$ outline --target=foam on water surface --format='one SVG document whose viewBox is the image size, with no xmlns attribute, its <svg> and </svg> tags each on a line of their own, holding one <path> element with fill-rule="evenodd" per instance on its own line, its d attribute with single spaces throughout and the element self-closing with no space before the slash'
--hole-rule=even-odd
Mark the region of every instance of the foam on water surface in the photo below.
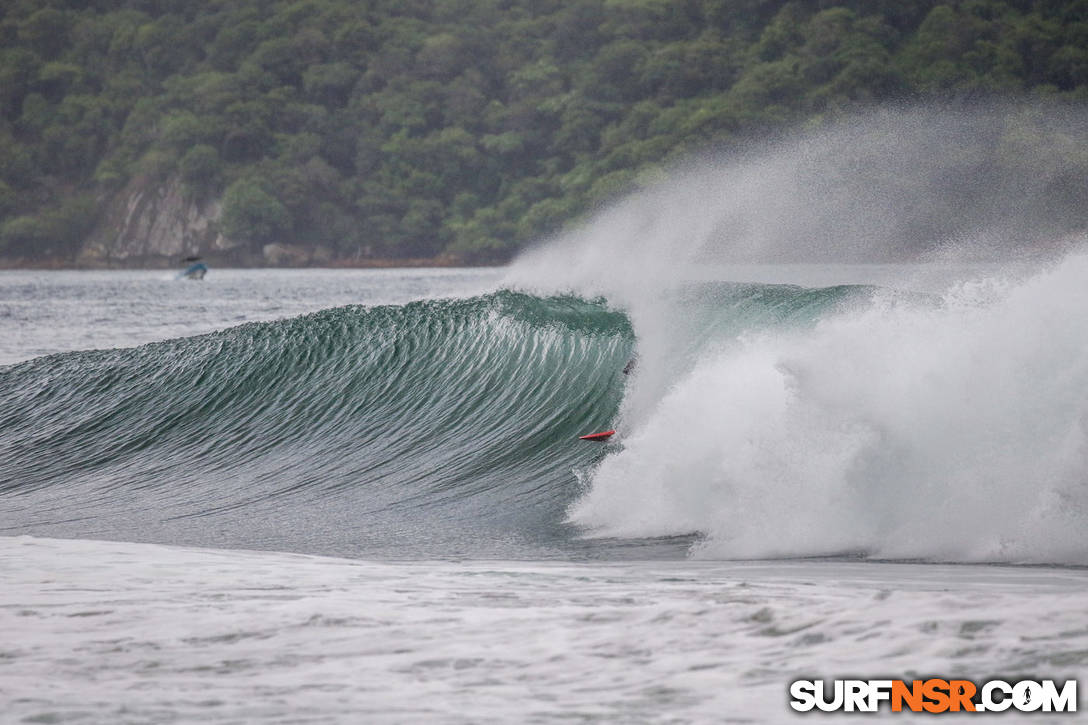
<svg viewBox="0 0 1088 725">
<path fill-rule="evenodd" d="M 189 549 L 154 545 L 0 537 L 0 700 L 9 721 L 138 722 L 568 722 L 782 722 L 796 716 L 788 708 L 788 682 L 796 678 L 952 676 L 977 680 L 1000 676 L 1072 678 L 1087 672 L 1088 641 L 1083 609 L 1088 572 L 1076 569 L 922 565 L 807 561 L 568 563 L 483 561 L 384 563 L 274 553 Z"/>
</svg>

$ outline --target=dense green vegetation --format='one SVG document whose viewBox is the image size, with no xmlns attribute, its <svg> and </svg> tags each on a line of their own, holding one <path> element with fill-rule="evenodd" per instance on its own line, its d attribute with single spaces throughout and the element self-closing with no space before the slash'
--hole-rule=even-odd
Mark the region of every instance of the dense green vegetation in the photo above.
<svg viewBox="0 0 1088 725">
<path fill-rule="evenodd" d="M 340 257 L 425 257 L 447 252 L 468 260 L 502 259 L 528 239 L 556 229 L 591 206 L 646 179 L 656 165 L 697 149 L 804 119 L 839 113 L 855 104 L 895 98 L 1034 93 L 1084 97 L 1088 78 L 1088 0 L 856 0 L 845 2 L 813 0 L 432 0 L 8 0 L 0 6 L 0 255 L 71 255 L 93 225 L 105 201 L 129 184 L 179 179 L 193 199 L 222 198 L 221 232 L 254 245 L 275 241 L 324 246 Z"/>
</svg>

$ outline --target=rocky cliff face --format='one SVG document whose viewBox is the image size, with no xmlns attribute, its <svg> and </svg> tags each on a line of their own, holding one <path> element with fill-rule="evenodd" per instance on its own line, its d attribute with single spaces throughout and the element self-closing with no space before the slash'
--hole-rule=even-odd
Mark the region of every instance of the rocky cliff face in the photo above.
<svg viewBox="0 0 1088 725">
<path fill-rule="evenodd" d="M 189 198 L 184 192 L 180 180 L 173 178 L 161 183 L 150 182 L 146 179 L 136 179 L 112 199 L 95 230 L 79 254 L 78 263 L 97 266 L 174 265 L 182 257 L 193 255 L 231 256 L 241 245 L 226 239 L 216 230 L 222 209 L 218 199 L 202 202 Z"/>
<path fill-rule="evenodd" d="M 179 179 L 173 178 L 163 182 L 136 179 L 109 201 L 93 233 L 79 252 L 76 264 L 90 267 L 152 267 L 175 266 L 186 256 L 202 256 L 211 263 L 244 266 L 303 266 L 333 262 L 333 253 L 328 248 L 275 243 L 262 245 L 229 239 L 217 231 L 223 208 L 219 200 L 197 201 L 187 196 Z"/>
</svg>

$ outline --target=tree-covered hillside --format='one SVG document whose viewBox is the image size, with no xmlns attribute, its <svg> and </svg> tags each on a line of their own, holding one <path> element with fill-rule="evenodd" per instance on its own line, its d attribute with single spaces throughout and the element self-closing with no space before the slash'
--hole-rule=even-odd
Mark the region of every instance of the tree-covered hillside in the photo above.
<svg viewBox="0 0 1088 725">
<path fill-rule="evenodd" d="M 253 249 L 275 241 L 324 248 L 333 259 L 428 257 L 445 253 L 468 261 L 501 260 L 529 239 L 553 231 L 591 206 L 650 177 L 656 165 L 698 149 L 882 99 L 1032 93 L 1084 97 L 1088 77 L 1088 0 L 851 0 L 571 0 L 8 0 L 0 6 L 0 256 L 71 259 L 96 224 L 108 224 L 101 211 L 124 190 L 178 181 L 191 200 L 221 200 L 217 233 Z"/>
</svg>

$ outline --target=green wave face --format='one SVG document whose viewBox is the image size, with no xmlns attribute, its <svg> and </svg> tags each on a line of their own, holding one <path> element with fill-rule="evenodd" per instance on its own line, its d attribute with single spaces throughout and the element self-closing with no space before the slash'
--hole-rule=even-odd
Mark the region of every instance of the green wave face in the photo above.
<svg viewBox="0 0 1088 725">
<path fill-rule="evenodd" d="M 615 446 L 581 442 L 577 436 L 614 427 L 628 380 L 621 372 L 636 347 L 626 316 L 599 302 L 505 291 L 478 298 L 370 308 L 346 307 L 274 323 L 249 324 L 212 334 L 118 350 L 53 355 L 0 370 L 0 530 L 7 533 L 114 538 L 379 556 L 566 555 L 581 545 L 563 520 L 566 507 L 583 492 L 578 479 Z M 700 309 L 683 357 L 746 324 L 775 324 L 812 315 L 840 293 L 730 285 L 692 291 Z"/>
<path fill-rule="evenodd" d="M 472 548 L 482 530 L 508 532 L 516 540 L 527 525 L 557 519 L 576 484 L 572 469 L 589 464 L 602 448 L 578 442 L 577 435 L 603 428 L 614 414 L 622 393 L 622 370 L 634 341 L 623 315 L 575 298 L 537 299 L 508 291 L 465 301 L 427 301 L 398 307 L 340 308 L 281 322 L 250 324 L 213 334 L 124 350 L 83 352 L 43 358 L 0 371 L 0 488 L 8 504 L 0 521 L 5 531 L 163 539 L 348 552 L 376 549 L 395 556 L 404 538 L 426 537 L 450 546 L 450 553 Z"/>
</svg>

